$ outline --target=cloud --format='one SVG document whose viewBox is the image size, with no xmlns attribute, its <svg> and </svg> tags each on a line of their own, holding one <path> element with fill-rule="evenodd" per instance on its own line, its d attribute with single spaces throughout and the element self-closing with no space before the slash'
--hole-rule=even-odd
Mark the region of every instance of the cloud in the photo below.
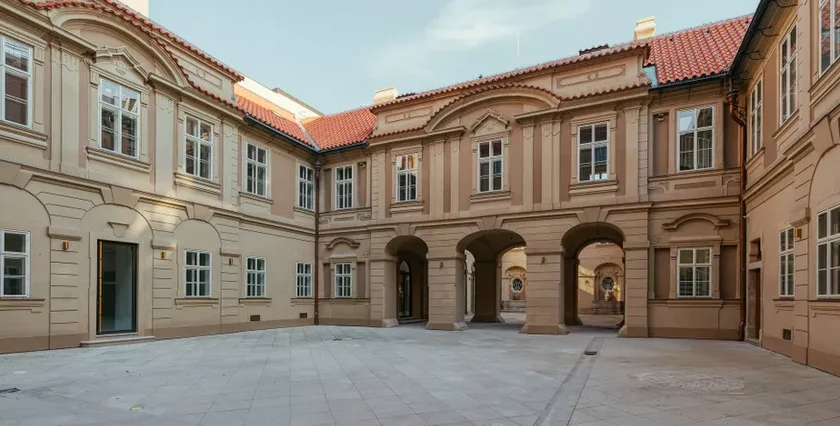
<svg viewBox="0 0 840 426">
<path fill-rule="evenodd" d="M 423 75 L 434 69 L 437 61 L 446 60 L 453 55 L 481 48 L 498 42 L 516 40 L 517 34 L 523 35 L 563 21 L 571 20 L 585 13 L 590 7 L 590 0 L 451 0 L 442 6 L 436 16 L 428 23 L 423 32 L 412 38 L 392 42 L 379 51 L 373 62 L 375 73 L 381 76 L 398 74 Z"/>
</svg>

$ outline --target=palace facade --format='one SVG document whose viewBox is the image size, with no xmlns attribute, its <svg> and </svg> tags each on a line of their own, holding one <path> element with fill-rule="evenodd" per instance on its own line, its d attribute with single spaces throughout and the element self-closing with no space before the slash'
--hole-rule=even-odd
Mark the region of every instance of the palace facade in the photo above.
<svg viewBox="0 0 840 426">
<path fill-rule="evenodd" d="M 0 110 L 0 325 L 0 353 L 105 344 L 299 325 L 330 324 L 386 327 L 422 320 L 430 330 L 464 330 L 467 311 L 474 322 L 497 322 L 505 305 L 525 310 L 524 334 L 565 334 L 603 299 L 614 300 L 625 315 L 620 336 L 749 339 L 796 360 L 840 375 L 840 345 L 833 331 L 840 323 L 840 175 L 829 166 L 838 163 L 838 67 L 840 23 L 836 0 L 782 6 L 762 0 L 754 16 L 741 16 L 668 34 L 656 34 L 653 19 L 638 21 L 631 42 L 582 50 L 575 56 L 423 92 L 400 95 L 392 88 L 377 92 L 371 105 L 327 116 L 282 91 L 262 87 L 127 6 L 113 0 L 59 1 L 0 1 L 3 88 Z M 594 262 L 590 253 L 610 247 L 609 262 Z M 587 306 L 579 306 L 579 294 L 588 294 Z M 508 252 L 520 266 L 504 264 Z"/>
</svg>

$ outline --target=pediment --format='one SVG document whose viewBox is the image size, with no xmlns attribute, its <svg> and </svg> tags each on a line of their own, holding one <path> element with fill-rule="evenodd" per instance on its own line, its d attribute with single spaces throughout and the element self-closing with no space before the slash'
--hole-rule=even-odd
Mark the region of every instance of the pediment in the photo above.
<svg viewBox="0 0 840 426">
<path fill-rule="evenodd" d="M 95 57 L 96 67 L 104 71 L 141 86 L 145 85 L 150 75 L 150 71 L 146 69 L 123 47 L 106 47 L 97 49 Z"/>
<path fill-rule="evenodd" d="M 508 131 L 510 120 L 504 115 L 492 110 L 488 110 L 474 121 L 470 127 L 474 135 L 479 136 L 490 135 Z"/>
</svg>

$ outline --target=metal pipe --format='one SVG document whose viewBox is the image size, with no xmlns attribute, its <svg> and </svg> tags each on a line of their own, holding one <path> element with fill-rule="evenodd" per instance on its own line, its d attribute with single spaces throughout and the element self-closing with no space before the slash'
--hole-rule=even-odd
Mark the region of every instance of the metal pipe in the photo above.
<svg viewBox="0 0 840 426">
<path fill-rule="evenodd" d="M 320 209 L 319 205 L 320 195 L 320 180 L 321 166 L 320 157 L 315 160 L 314 193 L 314 200 L 313 200 L 315 215 L 315 223 L 314 250 L 313 273 L 314 286 L 313 290 L 314 294 L 314 325 L 319 325 L 319 273 L 320 269 L 319 254 L 319 235 Z"/>
<path fill-rule="evenodd" d="M 727 96 L 730 117 L 737 123 L 740 128 L 739 136 L 740 140 L 739 146 L 740 174 L 739 219 L 739 257 L 740 291 L 740 320 L 738 333 L 738 339 L 743 341 L 745 338 L 747 299 L 747 280 L 746 259 L 747 255 L 746 244 L 746 204 L 744 198 L 744 194 L 746 190 L 746 179 L 747 175 L 746 170 L 747 130 L 746 121 L 739 113 L 738 104 L 738 94 L 734 87 L 731 79 L 729 78 L 730 90 Z"/>
</svg>

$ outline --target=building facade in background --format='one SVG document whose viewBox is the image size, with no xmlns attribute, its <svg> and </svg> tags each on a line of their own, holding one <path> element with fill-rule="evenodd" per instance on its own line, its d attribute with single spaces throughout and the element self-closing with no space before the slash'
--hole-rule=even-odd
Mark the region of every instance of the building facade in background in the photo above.
<svg viewBox="0 0 840 426">
<path fill-rule="evenodd" d="M 262 87 L 121 3 L 109 0 L 65 2 L 6 1 L 0 4 L 4 104 L 0 108 L 0 280 L 0 352 L 12 352 L 311 324 L 389 326 L 424 320 L 428 329 L 463 330 L 469 310 L 473 322 L 499 322 L 501 309 L 525 309 L 524 333 L 565 335 L 583 312 L 623 308 L 622 337 L 755 338 L 763 346 L 834 373 L 840 372 L 840 348 L 831 333 L 837 326 L 840 208 L 838 173 L 826 166 L 835 162 L 837 135 L 837 5 L 831 0 L 786 8 L 762 0 L 757 13 L 658 36 L 652 18 L 638 22 L 631 42 L 579 51 L 578 55 L 429 91 L 400 96 L 393 87 L 376 93 L 373 105 L 326 116 L 281 90 Z"/>
</svg>

